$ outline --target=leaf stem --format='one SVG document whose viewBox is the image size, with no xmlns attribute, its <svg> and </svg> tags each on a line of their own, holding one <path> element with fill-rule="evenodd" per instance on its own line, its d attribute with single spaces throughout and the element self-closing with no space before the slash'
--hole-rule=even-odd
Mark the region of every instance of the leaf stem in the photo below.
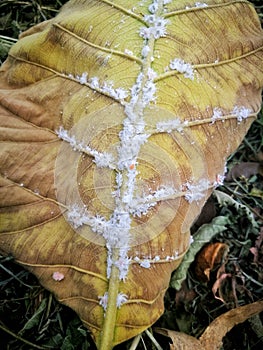
<svg viewBox="0 0 263 350">
<path fill-rule="evenodd" d="M 119 289 L 119 285 L 120 281 L 119 276 L 119 269 L 113 264 L 112 266 L 110 280 L 109 278 L 108 296 L 108 300 L 103 327 L 101 334 L 100 342 L 99 347 L 100 350 L 108 350 L 112 349 L 113 345 L 114 335 L 116 327 L 117 307 L 116 303 Z M 113 262 L 118 260 L 119 254 L 119 249 L 114 249 L 112 258 Z"/>
</svg>

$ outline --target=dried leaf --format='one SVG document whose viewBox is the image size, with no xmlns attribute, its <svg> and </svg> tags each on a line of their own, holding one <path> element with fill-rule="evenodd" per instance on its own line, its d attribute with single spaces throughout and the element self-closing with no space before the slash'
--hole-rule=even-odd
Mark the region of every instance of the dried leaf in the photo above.
<svg viewBox="0 0 263 350">
<path fill-rule="evenodd" d="M 263 261 L 260 261 L 260 256 L 262 260 L 263 258 L 263 228 L 262 226 L 259 232 L 258 238 L 256 239 L 255 246 L 250 248 L 250 252 L 254 255 L 253 262 L 253 263 L 257 265 L 259 264 L 263 265 Z"/>
<path fill-rule="evenodd" d="M 184 257 L 182 262 L 173 275 L 170 282 L 170 286 L 178 290 L 180 289 L 182 282 L 186 278 L 188 269 L 190 265 L 194 260 L 196 255 L 205 244 L 211 240 L 213 236 L 227 229 L 225 225 L 229 223 L 229 219 L 226 217 L 220 216 L 215 218 L 214 218 L 210 224 L 205 224 L 199 228 L 195 235 L 192 243 L 188 251 Z"/>
<path fill-rule="evenodd" d="M 211 196 L 205 204 L 198 218 L 195 222 L 195 227 L 199 228 L 199 227 L 212 221 L 213 217 L 214 219 L 216 215 L 216 207 L 215 202 L 213 196 Z"/>
<path fill-rule="evenodd" d="M 241 163 L 234 165 L 231 169 L 227 174 L 225 178 L 225 181 L 230 181 L 240 177 L 244 177 L 248 179 L 249 178 L 254 175 L 258 174 L 260 171 L 260 163 L 254 162 L 241 162 Z"/>
<path fill-rule="evenodd" d="M 198 216 L 203 205 L 223 176 L 227 156 L 236 149 L 255 118 L 261 105 L 262 69 L 262 32 L 255 9 L 247 2 L 212 0 L 206 5 L 182 0 L 174 2 L 157 0 L 148 5 L 140 1 L 103 1 L 71 0 L 64 6 L 58 16 L 25 32 L 11 50 L 0 72 L 1 174 L 1 216 L 0 251 L 4 254 L 12 254 L 17 261 L 35 274 L 42 285 L 53 292 L 60 301 L 75 310 L 92 333 L 98 348 L 107 349 L 138 334 L 155 322 L 163 312 L 163 296 L 168 286 L 171 272 L 178 266 L 189 246 L 191 225 Z"/>
<path fill-rule="evenodd" d="M 222 286 L 225 284 L 226 280 L 231 279 L 232 277 L 231 273 L 227 273 L 226 274 L 224 265 L 220 268 L 222 269 L 219 269 L 217 278 L 212 288 L 212 292 L 213 292 L 215 298 L 223 302 L 223 303 L 227 303 L 226 302 L 223 295 L 221 291 L 222 290 Z"/>
<path fill-rule="evenodd" d="M 224 261 L 229 250 L 229 248 L 227 244 L 216 242 L 217 243 L 212 243 L 204 247 L 198 254 L 196 258 L 195 265 L 195 272 L 198 279 L 204 282 L 206 282 L 210 280 L 210 272 L 223 261 Z"/>
<path fill-rule="evenodd" d="M 202 346 L 199 340 L 191 336 L 184 333 L 170 330 L 162 328 L 157 328 L 157 327 L 153 330 L 157 333 L 170 338 L 172 342 L 172 344 L 170 344 L 170 350 L 190 350 L 188 349 L 195 350 L 205 350 Z"/>
<path fill-rule="evenodd" d="M 253 303 L 233 309 L 218 317 L 208 326 L 202 335 L 199 339 L 202 345 L 204 350 L 219 350 L 222 344 L 222 340 L 225 335 L 236 325 L 244 322 L 251 317 L 258 314 L 263 311 L 263 301 L 258 301 Z"/>
<path fill-rule="evenodd" d="M 240 323 L 244 322 L 251 317 L 256 315 L 263 311 L 263 301 L 257 301 L 257 302 L 236 308 L 229 311 L 216 318 L 206 329 L 199 339 L 197 339 L 189 335 L 183 333 L 170 330 L 162 328 L 154 328 L 155 332 L 170 338 L 172 342 L 169 349 L 176 350 L 187 350 L 191 349 L 196 350 L 220 350 L 224 336 L 235 326 Z"/>
</svg>

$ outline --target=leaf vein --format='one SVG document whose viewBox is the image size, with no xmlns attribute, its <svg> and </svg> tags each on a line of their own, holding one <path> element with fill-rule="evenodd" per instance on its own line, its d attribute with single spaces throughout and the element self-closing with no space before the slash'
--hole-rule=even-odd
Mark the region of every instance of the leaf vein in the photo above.
<svg viewBox="0 0 263 350">
<path fill-rule="evenodd" d="M 68 264 L 55 264 L 53 265 L 49 264 L 45 264 L 29 263 L 24 261 L 18 260 L 16 260 L 19 264 L 30 267 L 45 268 L 50 268 L 54 269 L 59 268 L 65 268 L 72 269 L 79 272 L 96 277 L 107 283 L 108 283 L 108 279 L 103 276 L 94 272 L 78 267 L 74 265 Z"/>
<path fill-rule="evenodd" d="M 136 61 L 138 64 L 142 65 L 142 60 L 137 57 L 138 56 L 132 55 L 128 55 L 125 53 L 121 51 L 116 50 L 107 48 L 103 46 L 95 44 L 81 37 L 73 32 L 69 30 L 63 26 L 57 23 L 53 24 L 53 25 L 71 36 L 93 48 L 115 55 L 122 57 L 123 57 L 132 61 Z"/>
<path fill-rule="evenodd" d="M 166 18 L 172 17 L 180 14 L 190 13 L 188 12 L 204 11 L 208 9 L 219 8 L 225 7 L 233 5 L 237 3 L 244 3 L 253 7 L 253 5 L 249 2 L 245 0 L 234 0 L 225 3 L 215 4 L 210 4 L 205 7 L 191 7 L 178 10 L 165 13 L 162 17 Z"/>
<path fill-rule="evenodd" d="M 193 69 L 196 70 L 207 68 L 220 66 L 225 65 L 230 63 L 235 62 L 241 59 L 251 56 L 260 51 L 263 50 L 263 46 L 261 46 L 257 48 L 242 55 L 225 60 L 217 62 L 208 63 L 204 63 L 200 64 L 192 65 Z M 154 80 L 154 82 L 157 82 L 161 80 L 171 76 L 175 76 L 184 73 L 181 73 L 175 70 L 171 70 L 164 73 L 158 75 Z"/>
</svg>

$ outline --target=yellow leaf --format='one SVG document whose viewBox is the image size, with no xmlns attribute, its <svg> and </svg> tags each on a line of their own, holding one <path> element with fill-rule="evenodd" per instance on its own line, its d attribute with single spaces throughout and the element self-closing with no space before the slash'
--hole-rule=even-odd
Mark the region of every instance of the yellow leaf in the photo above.
<svg viewBox="0 0 263 350">
<path fill-rule="evenodd" d="M 239 144 L 256 116 L 261 104 L 262 72 L 262 33 L 257 15 L 251 4 L 245 1 L 211 1 L 206 5 L 184 0 L 172 2 L 159 0 L 147 5 L 140 1 L 103 1 L 70 0 L 56 17 L 25 32 L 13 47 L 0 72 L 1 174 L 1 210 L 0 253 L 13 255 L 17 261 L 35 274 L 42 285 L 53 292 L 60 301 L 75 310 L 92 333 L 99 348 L 107 349 L 140 333 L 156 321 L 163 312 L 163 296 L 168 286 L 171 272 L 177 268 L 190 243 L 190 227 L 216 185 L 223 179 L 226 158 Z"/>
</svg>

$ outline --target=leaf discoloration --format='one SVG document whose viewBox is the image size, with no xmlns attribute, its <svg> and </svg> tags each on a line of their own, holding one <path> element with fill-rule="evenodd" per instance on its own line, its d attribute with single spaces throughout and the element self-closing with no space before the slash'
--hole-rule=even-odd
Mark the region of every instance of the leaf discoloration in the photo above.
<svg viewBox="0 0 263 350">
<path fill-rule="evenodd" d="M 223 177 L 226 158 L 238 146 L 260 108 L 262 80 L 262 32 L 256 15 L 250 4 L 245 1 L 209 1 L 205 7 L 183 1 L 155 1 L 148 3 L 72 0 L 62 10 L 56 18 L 25 33 L 11 51 L 8 59 L 1 68 L 0 95 L 1 139 L 1 222 L 0 249 L 3 254 L 11 254 L 38 277 L 43 286 L 53 291 L 58 299 L 77 311 L 84 323 L 88 326 L 101 349 L 109 348 L 143 331 L 161 315 L 163 308 L 163 296 L 168 285 L 171 272 L 177 268 L 190 243 L 190 228 L 206 200 L 218 183 L 218 178 Z M 52 277 L 57 271 L 64 276 L 59 282 Z"/>
</svg>

